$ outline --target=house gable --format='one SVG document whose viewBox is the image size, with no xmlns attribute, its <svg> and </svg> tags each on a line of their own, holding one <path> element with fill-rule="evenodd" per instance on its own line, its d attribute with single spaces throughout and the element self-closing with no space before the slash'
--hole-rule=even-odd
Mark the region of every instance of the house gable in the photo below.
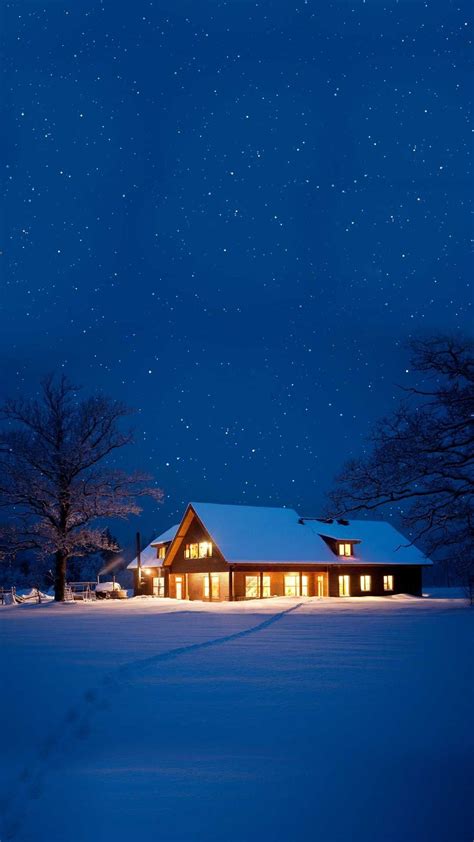
<svg viewBox="0 0 474 842">
<path fill-rule="evenodd" d="M 213 571 L 218 572 L 228 571 L 228 565 L 221 551 L 191 505 L 189 505 L 167 554 L 164 564 L 174 573 L 187 572 L 192 573 Z M 201 544 L 207 542 L 212 544 L 212 551 L 211 556 L 199 558 L 186 557 L 186 546 L 193 544 Z"/>
</svg>

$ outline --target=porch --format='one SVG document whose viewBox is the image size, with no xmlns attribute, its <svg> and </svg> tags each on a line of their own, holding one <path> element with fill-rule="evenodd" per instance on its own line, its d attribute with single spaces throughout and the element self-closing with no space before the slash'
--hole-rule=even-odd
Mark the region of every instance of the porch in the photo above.
<svg viewBox="0 0 474 842">
<path fill-rule="evenodd" d="M 327 597 L 329 592 L 328 573 L 323 570 L 313 571 L 301 570 L 255 570 L 229 569 L 229 572 L 199 572 L 169 573 L 168 588 L 164 582 L 162 592 L 172 598 L 211 601 L 233 601 L 259 598 L 286 597 Z"/>
</svg>

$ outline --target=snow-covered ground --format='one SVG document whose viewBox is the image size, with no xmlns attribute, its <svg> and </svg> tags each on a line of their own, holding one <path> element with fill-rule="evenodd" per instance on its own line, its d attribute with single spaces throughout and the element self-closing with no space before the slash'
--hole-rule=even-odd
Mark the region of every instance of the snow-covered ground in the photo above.
<svg viewBox="0 0 474 842">
<path fill-rule="evenodd" d="M 21 842 L 247 842 L 471 842 L 473 835 L 473 612 L 462 599 L 392 598 L 353 600 L 280 599 L 228 604 L 206 604 L 147 599 L 62 605 L 0 606 L 0 638 L 2 649 L 0 839 Z"/>
</svg>

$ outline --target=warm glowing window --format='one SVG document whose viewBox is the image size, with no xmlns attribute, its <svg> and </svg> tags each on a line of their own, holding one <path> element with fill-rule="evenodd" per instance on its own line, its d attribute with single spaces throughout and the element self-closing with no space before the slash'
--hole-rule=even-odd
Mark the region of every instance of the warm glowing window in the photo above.
<svg viewBox="0 0 474 842">
<path fill-rule="evenodd" d="M 175 588 L 176 594 L 175 594 L 177 599 L 182 599 L 183 597 L 183 577 L 181 576 L 176 576 L 175 579 Z"/>
<path fill-rule="evenodd" d="M 339 543 L 338 546 L 338 552 L 339 556 L 351 557 L 352 553 L 352 545 L 349 543 Z"/>
<path fill-rule="evenodd" d="M 156 597 L 164 597 L 164 577 L 154 577 L 153 580 L 153 595 Z"/>
<path fill-rule="evenodd" d="M 197 543 L 186 544 L 185 547 L 184 555 L 186 559 L 192 559 L 203 558 L 212 556 L 212 542 L 208 541 L 205 541 Z"/>
<path fill-rule="evenodd" d="M 339 575 L 339 597 L 345 597 L 350 595 L 350 577 L 347 575 Z"/>
<path fill-rule="evenodd" d="M 259 595 L 259 576 L 253 576 L 245 575 L 245 594 L 246 598 L 257 598 Z"/>
<path fill-rule="evenodd" d="M 212 599 L 219 599 L 219 576 L 214 573 L 211 577 Z M 203 581 L 203 592 L 204 598 L 209 599 L 209 575 L 205 574 Z"/>
<path fill-rule="evenodd" d="M 199 542 L 199 558 L 210 557 L 212 556 L 212 543 L 207 541 Z"/>
<path fill-rule="evenodd" d="M 245 575 L 245 595 L 247 599 L 260 597 L 260 575 Z M 271 595 L 271 578 L 269 574 L 264 574 L 262 578 L 262 596 L 268 599 Z"/>
<path fill-rule="evenodd" d="M 394 589 L 394 579 L 393 575 L 384 575 L 383 579 L 384 591 L 393 591 Z"/>
<path fill-rule="evenodd" d="M 284 577 L 284 588 L 285 596 L 299 596 L 299 573 L 287 573 Z"/>
<path fill-rule="evenodd" d="M 186 559 L 194 558 L 198 558 L 198 546 L 200 546 L 196 543 L 192 543 L 194 544 L 186 544 L 185 546 L 184 555 Z"/>
<path fill-rule="evenodd" d="M 164 546 L 160 546 L 158 550 L 158 558 L 160 559 L 164 559 L 166 554 L 166 546 L 162 545 Z"/>
<path fill-rule="evenodd" d="M 371 576 L 369 575 L 361 575 L 360 578 L 360 583 L 361 591 L 365 592 L 369 592 L 371 589 Z"/>
</svg>

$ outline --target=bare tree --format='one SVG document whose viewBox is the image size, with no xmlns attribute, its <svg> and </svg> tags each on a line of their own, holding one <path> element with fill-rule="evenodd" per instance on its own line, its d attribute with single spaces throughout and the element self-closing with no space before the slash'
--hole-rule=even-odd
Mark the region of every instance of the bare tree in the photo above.
<svg viewBox="0 0 474 842">
<path fill-rule="evenodd" d="M 471 341 L 440 336 L 411 343 L 413 370 L 420 374 L 420 385 L 403 390 L 403 399 L 394 413 L 377 424 L 370 437 L 366 454 L 362 458 L 348 462 L 336 480 L 336 486 L 330 495 L 330 513 L 339 516 L 355 512 L 376 510 L 389 505 L 397 508 L 414 541 L 420 541 L 428 553 L 450 562 L 464 577 L 473 566 L 474 512 L 474 345 Z"/>
<path fill-rule="evenodd" d="M 55 599 L 63 602 L 68 559 L 104 549 L 117 549 L 99 522 L 105 518 L 125 518 L 130 514 L 140 514 L 139 498 L 149 496 L 156 500 L 162 499 L 162 491 L 149 483 L 151 478 L 139 473 L 128 474 L 111 466 L 111 458 L 117 450 L 132 442 L 132 434 L 121 430 L 121 423 L 131 412 L 126 406 L 101 394 L 81 399 L 77 390 L 64 375 L 58 379 L 51 375 L 42 382 L 40 398 L 35 400 L 17 399 L 8 400 L 0 410 L 0 419 L 4 422 L 0 437 L 0 504 L 6 511 L 5 523 L 0 528 L 0 554 L 11 555 L 22 549 L 33 549 L 42 556 L 53 555 L 55 559 Z"/>
</svg>

